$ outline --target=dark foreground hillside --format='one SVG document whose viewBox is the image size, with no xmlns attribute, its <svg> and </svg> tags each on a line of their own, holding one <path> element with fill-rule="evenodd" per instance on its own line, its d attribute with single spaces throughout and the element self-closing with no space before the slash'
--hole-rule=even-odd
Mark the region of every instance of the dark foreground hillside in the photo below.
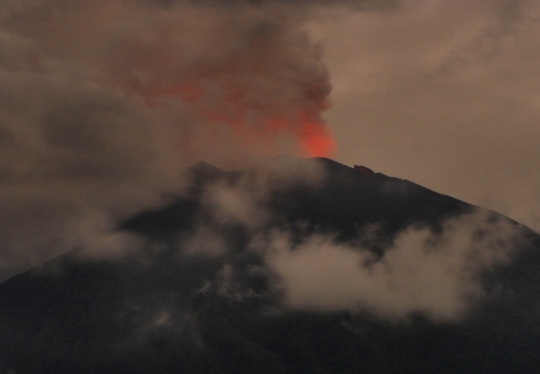
<svg viewBox="0 0 540 374">
<path fill-rule="evenodd" d="M 367 308 L 326 311 L 291 307 L 284 302 L 284 290 L 276 286 L 276 275 L 267 265 L 264 255 L 253 249 L 253 237 L 286 229 L 293 243 L 301 243 L 314 234 L 331 235 L 335 243 L 361 247 L 373 254 L 373 262 L 382 260 L 398 234 L 411 227 L 422 227 L 436 235 L 444 230 L 444 221 L 473 213 L 477 208 L 406 181 L 358 171 L 327 159 L 305 160 L 276 159 L 264 169 L 226 172 L 201 162 L 187 171 L 188 191 L 163 209 L 145 212 L 120 224 L 118 230 L 136 234 L 145 240 L 144 246 L 119 259 L 96 259 L 80 254 L 78 249 L 0 284 L 0 373 L 341 373 L 535 373 L 540 366 L 540 236 L 495 213 L 486 212 L 494 224 L 503 220 L 521 233 L 511 261 L 491 266 L 477 273 L 485 295 L 468 303 L 468 310 L 457 318 L 437 319 L 419 310 L 401 318 L 386 318 Z M 184 239 L 202 227 L 206 228 L 195 247 Z M 221 205 L 230 208 L 227 214 L 208 197 L 208 191 L 217 191 Z M 247 208 L 228 193 L 238 188 L 249 203 Z M 366 233 L 375 226 L 378 240 L 366 240 Z M 221 246 L 214 251 L 212 239 L 219 236 Z"/>
</svg>

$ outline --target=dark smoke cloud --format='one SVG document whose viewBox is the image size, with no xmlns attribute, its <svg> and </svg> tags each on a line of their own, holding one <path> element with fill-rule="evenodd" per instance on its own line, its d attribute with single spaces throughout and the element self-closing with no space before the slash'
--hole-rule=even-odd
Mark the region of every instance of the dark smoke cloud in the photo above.
<svg viewBox="0 0 540 374">
<path fill-rule="evenodd" d="M 329 155 L 336 145 L 320 114 L 329 107 L 328 98 L 331 88 L 328 71 L 322 61 L 321 47 L 310 41 L 297 16 L 292 16 L 287 4 L 255 7 L 244 2 L 232 7 L 194 5 L 183 1 L 171 3 L 166 7 L 143 1 L 13 1 L 0 4 L 0 204 L 1 278 L 77 246 L 92 247 L 92 243 L 112 241 L 111 250 L 114 255 L 131 249 L 135 240 L 112 237 L 111 229 L 116 221 L 142 209 L 166 203 L 164 196 L 180 190 L 179 175 L 184 168 L 201 159 L 223 166 L 237 166 L 283 152 L 305 155 Z"/>
</svg>

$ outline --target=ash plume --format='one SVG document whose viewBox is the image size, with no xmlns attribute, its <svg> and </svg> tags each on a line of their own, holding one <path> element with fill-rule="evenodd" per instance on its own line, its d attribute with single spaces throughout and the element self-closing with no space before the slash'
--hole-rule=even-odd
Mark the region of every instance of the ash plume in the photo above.
<svg viewBox="0 0 540 374">
<path fill-rule="evenodd" d="M 321 47 L 309 40 L 300 19 L 288 10 L 292 3 L 209 2 L 198 4 L 186 1 L 167 2 L 139 1 L 57 1 L 5 1 L 0 7 L 0 203 L 2 278 L 77 246 L 84 246 L 89 233 L 67 241 L 64 232 L 71 232 L 95 215 L 106 217 L 108 221 L 115 222 L 142 209 L 167 203 L 166 195 L 179 190 L 179 173 L 189 165 L 201 159 L 222 166 L 237 166 L 283 152 L 307 156 L 331 155 L 336 145 L 320 114 L 329 107 L 328 96 L 331 90 L 328 71 L 322 61 Z"/>
</svg>

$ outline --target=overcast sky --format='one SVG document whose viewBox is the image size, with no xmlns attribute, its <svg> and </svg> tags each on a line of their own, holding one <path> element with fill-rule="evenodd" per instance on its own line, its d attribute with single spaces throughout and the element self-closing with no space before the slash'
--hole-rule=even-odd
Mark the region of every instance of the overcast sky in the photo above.
<svg viewBox="0 0 540 374">
<path fill-rule="evenodd" d="M 334 106 L 323 115 L 333 132 L 338 146 L 335 159 L 348 165 L 363 164 L 385 174 L 410 180 L 439 192 L 500 212 L 536 230 L 540 230 L 540 43 L 540 1 L 490 0 L 461 1 L 409 0 L 383 11 L 364 12 L 345 9 L 321 12 L 307 23 L 311 37 L 324 45 L 324 60 L 328 67 L 333 88 L 330 98 Z"/>
</svg>

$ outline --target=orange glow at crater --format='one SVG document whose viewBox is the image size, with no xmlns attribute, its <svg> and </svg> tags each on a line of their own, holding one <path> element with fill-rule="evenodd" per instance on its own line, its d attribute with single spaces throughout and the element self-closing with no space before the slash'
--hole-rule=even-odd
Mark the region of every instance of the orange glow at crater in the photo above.
<svg viewBox="0 0 540 374">
<path fill-rule="evenodd" d="M 281 7 L 261 10 L 256 7 L 199 7 L 180 1 L 163 8 L 149 19 L 139 7 L 120 1 L 106 8 L 96 7 L 99 22 L 84 23 L 90 50 L 83 55 L 89 57 L 89 63 L 137 105 L 143 105 L 141 112 L 152 124 L 170 155 L 191 159 L 210 158 L 227 163 L 229 159 L 251 160 L 286 153 L 304 157 L 331 157 L 336 149 L 336 141 L 320 115 L 330 107 L 328 97 L 331 91 L 330 78 L 317 43 L 312 43 L 302 24 L 282 13 Z"/>
<path fill-rule="evenodd" d="M 268 157 L 291 152 L 302 157 L 330 157 L 335 153 L 336 143 L 331 132 L 321 118 L 321 113 L 329 108 L 326 98 L 326 92 L 319 97 L 309 92 L 299 99 L 285 101 L 273 95 L 265 85 L 245 79 L 238 68 L 223 68 L 220 74 L 207 74 L 203 71 L 195 73 L 190 77 L 178 76 L 171 80 L 159 79 L 141 85 L 133 84 L 131 90 L 139 93 L 150 110 L 166 110 L 169 104 L 174 105 L 174 100 L 167 103 L 167 99 L 175 99 L 182 103 L 182 109 L 187 123 L 196 124 L 179 134 L 182 151 L 196 157 L 204 156 L 205 150 L 226 150 L 227 154 L 233 154 Z"/>
<path fill-rule="evenodd" d="M 297 132 L 297 140 L 306 156 L 311 157 L 328 157 L 334 154 L 336 147 L 336 143 L 329 129 L 323 124 L 318 121 L 311 120 L 305 115 L 300 118 L 300 126 Z"/>
<path fill-rule="evenodd" d="M 205 143 L 204 148 L 197 144 L 189 144 L 193 141 L 198 144 L 201 140 L 200 136 L 197 141 L 186 137 L 182 141 L 184 153 L 188 150 L 197 153 L 197 149 L 201 150 L 207 147 L 216 148 L 233 146 L 239 150 L 247 150 L 248 154 L 254 152 L 260 156 L 274 156 L 284 151 L 279 144 L 288 137 L 296 147 L 287 149 L 302 157 L 330 157 L 336 152 L 336 143 L 330 131 L 320 116 L 320 110 L 297 108 L 297 115 L 280 115 L 282 108 L 285 113 L 295 109 L 268 106 L 252 108 L 226 90 L 226 94 L 216 100 L 208 100 L 200 84 L 188 81 L 174 83 L 161 87 L 154 87 L 141 92 L 149 107 L 158 110 L 157 99 L 165 97 L 174 97 L 182 102 L 187 115 L 200 124 L 206 124 L 205 129 L 199 128 L 198 134 L 204 133 Z M 229 130 L 224 132 L 224 127 Z"/>
</svg>

